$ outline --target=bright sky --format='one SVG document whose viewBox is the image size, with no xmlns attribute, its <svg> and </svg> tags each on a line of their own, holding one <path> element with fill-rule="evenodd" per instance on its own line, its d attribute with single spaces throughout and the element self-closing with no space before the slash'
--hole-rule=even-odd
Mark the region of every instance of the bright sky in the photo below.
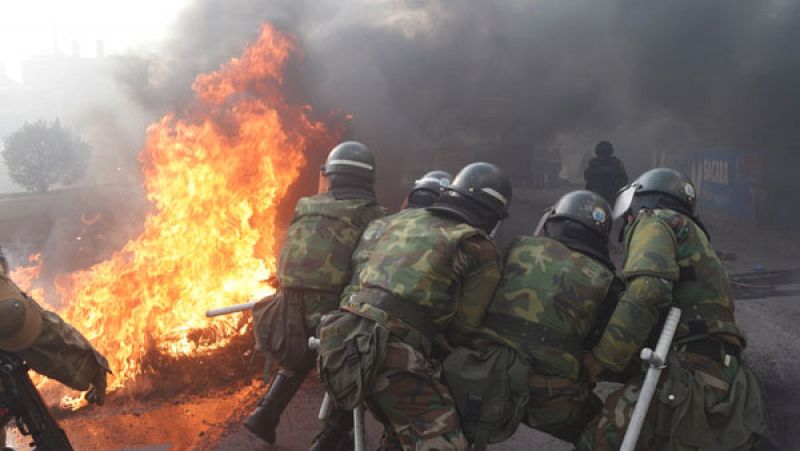
<svg viewBox="0 0 800 451">
<path fill-rule="evenodd" d="M 53 55 L 56 45 L 61 54 L 73 54 L 73 42 L 79 42 L 81 56 L 95 57 L 97 40 L 102 40 L 106 55 L 126 52 L 130 50 L 142 50 L 155 49 L 179 14 L 192 0 L 0 0 L 0 72 L 3 68 L 12 79 L 20 80 L 19 65 L 22 59 L 36 55 Z"/>
</svg>

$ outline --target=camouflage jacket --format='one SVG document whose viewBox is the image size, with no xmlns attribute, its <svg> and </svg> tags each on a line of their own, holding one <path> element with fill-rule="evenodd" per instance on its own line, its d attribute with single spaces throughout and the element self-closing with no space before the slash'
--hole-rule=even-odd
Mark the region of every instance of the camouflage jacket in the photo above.
<svg viewBox="0 0 800 451">
<path fill-rule="evenodd" d="M 383 211 L 372 201 L 361 199 L 336 200 L 330 192 L 299 199 L 294 216 L 288 231 L 279 257 L 278 278 L 283 287 L 300 288 L 329 292 L 338 296 L 352 277 L 351 256 L 363 231 L 372 220 L 383 215 Z"/>
<path fill-rule="evenodd" d="M 496 246 L 489 236 L 480 230 L 464 223 L 429 212 L 424 209 L 409 209 L 377 223 L 370 234 L 370 240 L 375 239 L 374 248 L 359 275 L 359 284 L 350 300 L 357 299 L 363 292 L 384 293 L 411 303 L 425 310 L 438 330 L 444 330 L 451 324 L 460 332 L 470 333 L 479 327 L 501 274 L 501 258 Z"/>
<path fill-rule="evenodd" d="M 626 256 L 622 275 L 628 287 L 593 353 L 607 368 L 618 370 L 625 366 L 632 356 L 638 353 L 645 342 L 663 318 L 669 306 L 674 305 L 682 309 L 682 315 L 675 338 L 676 344 L 716 335 L 734 337 L 744 344 L 743 335 L 735 323 L 733 302 L 726 272 L 712 247 L 706 234 L 690 217 L 672 210 L 658 209 L 652 211 L 642 210 L 626 232 Z"/>
<path fill-rule="evenodd" d="M 586 255 L 573 250 L 553 238 L 528 236 L 517 239 L 508 249 L 502 279 L 490 305 L 485 324 L 489 331 L 526 354 L 534 370 L 539 374 L 569 378 L 578 381 L 580 372 L 582 351 L 602 312 L 613 309 L 617 302 L 610 289 L 616 277 L 609 267 Z"/>
<path fill-rule="evenodd" d="M 341 305 L 347 304 L 350 295 L 357 291 L 360 281 L 360 273 L 364 268 L 368 262 L 380 238 L 386 222 L 397 216 L 404 215 L 412 209 L 404 209 L 397 213 L 386 217 L 378 218 L 372 221 L 364 231 L 355 250 L 352 255 L 351 262 L 351 266 L 353 270 L 351 281 L 343 291 L 341 297 Z"/>
<path fill-rule="evenodd" d="M 22 359 L 35 371 L 77 390 L 87 390 L 99 371 L 109 371 L 108 361 L 96 351 L 84 336 L 55 313 L 44 310 L 32 299 L 26 295 L 4 274 L 0 274 L 0 302 L 4 307 L 10 303 L 17 309 L 23 311 L 23 325 L 15 332 L 15 336 L 4 336 L 0 346 L 5 350 L 14 353 Z"/>
</svg>

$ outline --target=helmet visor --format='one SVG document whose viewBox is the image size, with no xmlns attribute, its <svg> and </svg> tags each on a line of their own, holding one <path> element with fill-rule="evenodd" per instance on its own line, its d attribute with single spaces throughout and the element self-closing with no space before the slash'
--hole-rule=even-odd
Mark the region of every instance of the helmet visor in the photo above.
<svg viewBox="0 0 800 451">
<path fill-rule="evenodd" d="M 612 214 L 614 220 L 616 220 L 623 216 L 630 208 L 635 194 L 639 185 L 633 184 L 625 188 L 623 188 L 617 196 Z"/>
<path fill-rule="evenodd" d="M 538 223 L 536 228 L 534 232 L 534 236 L 543 236 L 543 230 L 545 225 L 548 220 L 552 215 L 553 211 L 554 211 L 552 207 L 546 210 Z"/>
</svg>

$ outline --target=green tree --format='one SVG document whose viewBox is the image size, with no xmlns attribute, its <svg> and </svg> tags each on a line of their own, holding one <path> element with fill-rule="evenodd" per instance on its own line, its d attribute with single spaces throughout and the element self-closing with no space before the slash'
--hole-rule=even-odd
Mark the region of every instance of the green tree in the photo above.
<svg viewBox="0 0 800 451">
<path fill-rule="evenodd" d="M 4 148 L 2 155 L 12 180 L 18 185 L 30 191 L 46 192 L 53 184 L 67 185 L 77 181 L 86 174 L 90 153 L 89 146 L 76 134 L 62 127 L 57 118 L 53 123 L 41 120 L 31 124 L 26 122 L 23 127 L 3 138 Z"/>
</svg>

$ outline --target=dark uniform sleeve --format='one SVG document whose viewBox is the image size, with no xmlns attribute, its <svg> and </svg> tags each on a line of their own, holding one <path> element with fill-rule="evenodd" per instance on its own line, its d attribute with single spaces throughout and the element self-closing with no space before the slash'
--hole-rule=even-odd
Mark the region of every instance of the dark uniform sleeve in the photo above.
<svg viewBox="0 0 800 451">
<path fill-rule="evenodd" d="M 86 391 L 101 371 L 108 371 L 108 364 L 105 358 L 96 351 L 84 336 L 55 313 L 44 310 L 32 299 L 24 294 L 13 282 L 4 275 L 0 275 L 0 339 L 0 348 L 14 353 L 25 361 L 35 371 L 77 390 Z"/>
<path fill-rule="evenodd" d="M 594 356 L 607 368 L 613 371 L 623 371 L 628 364 L 631 358 L 639 352 L 653 328 L 658 322 L 662 313 L 672 302 L 672 291 L 674 283 L 678 281 L 679 271 L 676 259 L 677 245 L 675 236 L 666 224 L 653 216 L 644 214 L 633 224 L 627 250 L 626 262 L 622 274 L 627 286 L 599 342 L 593 350 Z"/>
<path fill-rule="evenodd" d="M 49 311 L 42 311 L 43 328 L 41 333 L 30 347 L 16 353 L 29 364 L 32 369 L 39 373 L 56 380 L 76 390 L 85 391 L 101 372 L 110 372 L 107 360 L 99 354 L 82 334 L 56 314 Z"/>
<path fill-rule="evenodd" d="M 495 244 L 485 236 L 481 235 L 465 240 L 457 251 L 454 263 L 457 273 L 463 274 L 461 288 L 457 299 L 455 316 L 452 325 L 456 332 L 460 334 L 471 335 L 479 328 L 502 275 L 502 263 L 500 254 Z"/>
</svg>

